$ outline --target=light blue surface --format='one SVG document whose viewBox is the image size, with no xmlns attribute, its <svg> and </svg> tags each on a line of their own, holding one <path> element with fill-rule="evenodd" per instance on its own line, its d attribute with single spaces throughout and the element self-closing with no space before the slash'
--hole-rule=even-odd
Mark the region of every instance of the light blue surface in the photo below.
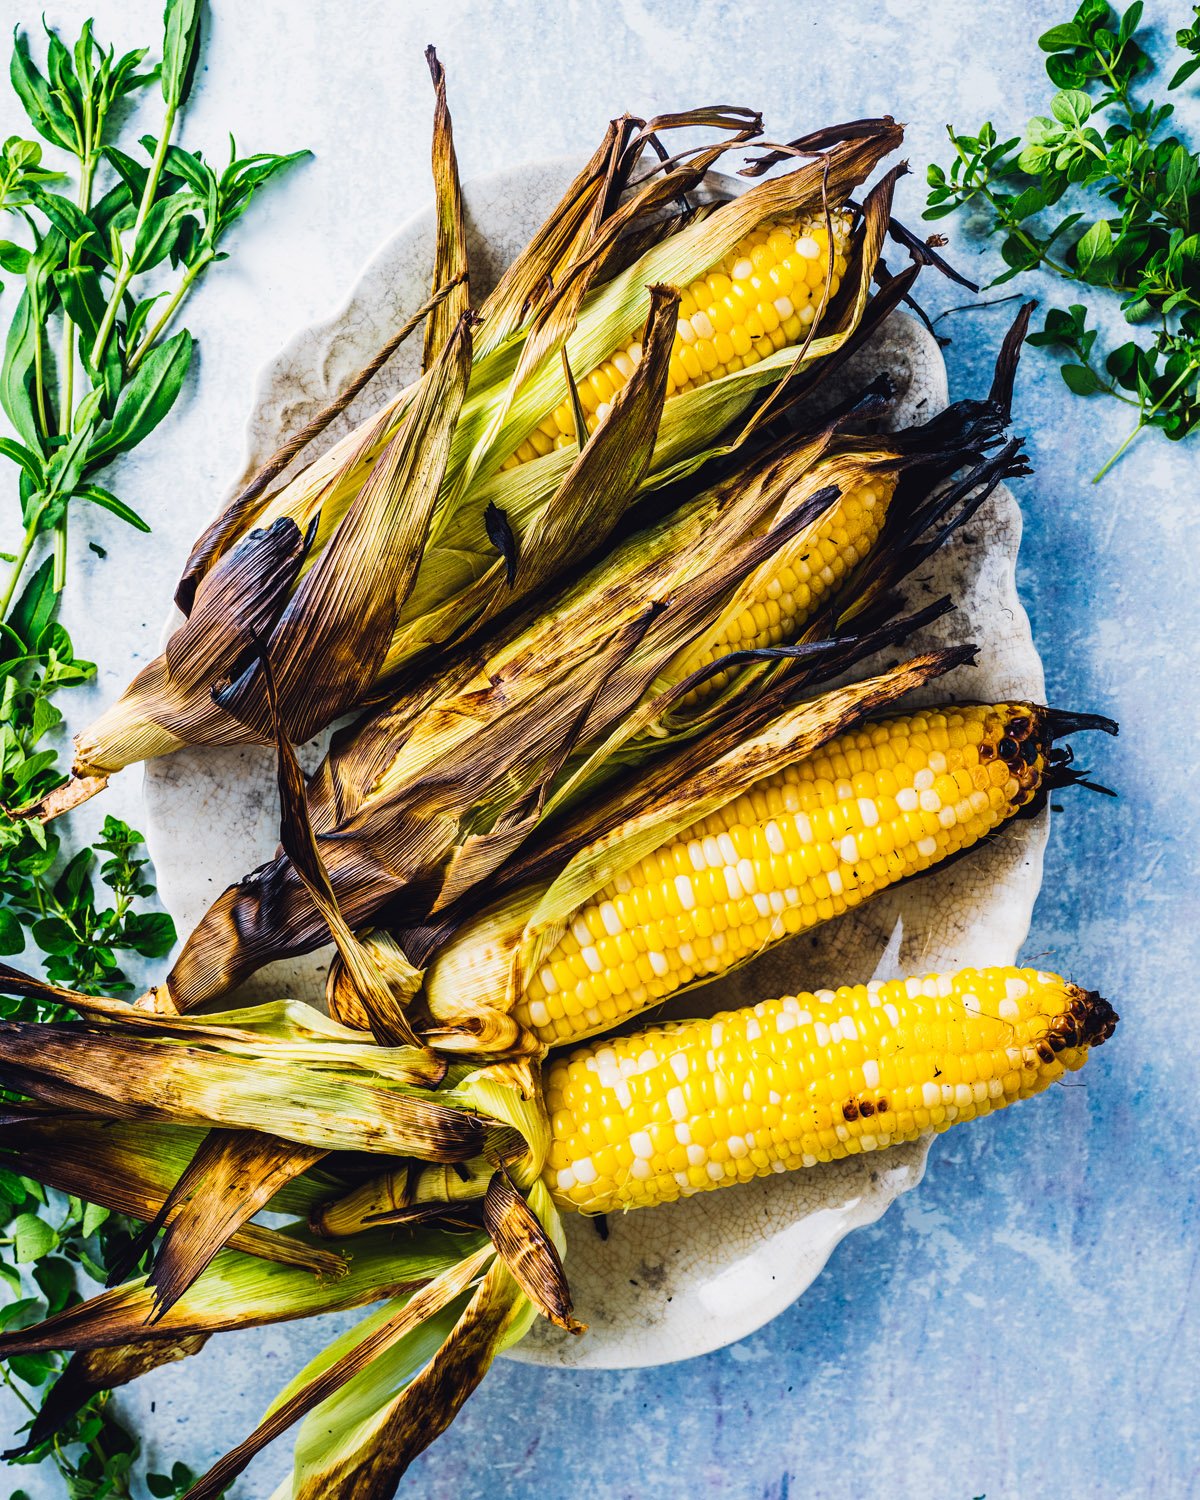
<svg viewBox="0 0 1200 1500">
<path fill-rule="evenodd" d="M 433 1500 L 573 1500 L 576 1496 L 945 1500 L 1198 1495 L 1195 979 L 1200 970 L 1196 797 L 1197 439 L 1178 449 L 1149 436 L 1098 490 L 1087 480 L 1125 433 L 1127 409 L 1069 397 L 1049 359 L 1027 351 L 1016 404 L 1037 472 L 1016 488 L 1027 516 L 1019 579 L 1046 665 L 1050 701 L 1115 715 L 1122 739 L 1086 746 L 1085 759 L 1121 800 L 1064 794 L 1026 957 L 1073 974 L 1114 999 L 1123 1023 L 1074 1085 L 935 1144 L 924 1186 L 842 1245 L 807 1296 L 762 1333 L 722 1353 L 656 1372 L 565 1374 L 503 1364 L 409 1477 L 406 1492 Z M 591 146 L 612 112 L 651 112 L 716 99 L 759 106 L 780 135 L 832 120 L 889 111 L 908 123 L 913 176 L 900 192 L 900 216 L 918 221 L 926 162 L 946 159 L 943 124 L 1019 126 L 1048 96 L 1034 37 L 1071 7 L 1021 3 L 696 3 L 353 4 L 322 0 L 243 7 L 221 0 L 208 63 L 236 83 L 246 145 L 315 143 L 320 159 L 278 198 L 235 272 L 192 321 L 206 341 L 198 395 L 174 438 L 196 485 L 211 495 L 234 461 L 249 369 L 292 328 L 337 300 L 374 243 L 423 199 L 428 102 L 420 45 L 436 39 L 447 69 L 464 172 Z M 294 1334 L 278 1330 L 240 1336 L 148 1381 L 125 1401 L 164 1457 L 203 1466 L 242 1435 L 302 1356 Z M 150 647 L 187 528 L 174 555 L 142 551 L 147 602 L 131 637 L 96 589 L 88 615 L 129 647 L 109 668 L 114 679 Z M 951 391 L 979 390 L 1012 307 L 949 317 Z M 153 36 L 156 5 L 106 2 L 94 8 L 121 37 Z M 287 1461 L 281 1445 L 251 1469 L 234 1494 L 267 1497 Z M 995 260 L 950 220 L 954 262 L 986 277 Z M 930 275 L 920 293 L 931 311 L 965 299 Z M 1173 2 L 1148 6 L 1167 36 L 1190 12 Z M 49 1477 L 13 1474 L 36 1497 L 59 1494 Z M 71 3 L 50 17 L 74 25 L 93 8 Z M 1071 299 L 1051 284 L 1030 287 L 1061 306 Z M 1183 115 L 1195 141 L 1200 113 L 1190 102 Z M 171 1417 L 156 1428 L 150 1399 Z"/>
</svg>

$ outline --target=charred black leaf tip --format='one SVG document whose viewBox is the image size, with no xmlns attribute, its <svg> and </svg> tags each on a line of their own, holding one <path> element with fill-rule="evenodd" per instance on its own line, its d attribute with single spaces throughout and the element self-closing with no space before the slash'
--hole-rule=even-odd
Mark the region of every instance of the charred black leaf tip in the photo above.
<svg viewBox="0 0 1200 1500">
<path fill-rule="evenodd" d="M 507 586 L 511 588 L 515 581 L 519 559 L 519 549 L 518 542 L 506 512 L 493 502 L 488 503 L 484 515 L 485 528 L 489 539 L 500 554 L 504 562 Z"/>
<path fill-rule="evenodd" d="M 1045 713 L 1046 737 L 1052 742 L 1078 732 L 1100 731 L 1114 737 L 1119 736 L 1119 724 L 1111 718 L 1103 715 L 1046 708 Z"/>
</svg>

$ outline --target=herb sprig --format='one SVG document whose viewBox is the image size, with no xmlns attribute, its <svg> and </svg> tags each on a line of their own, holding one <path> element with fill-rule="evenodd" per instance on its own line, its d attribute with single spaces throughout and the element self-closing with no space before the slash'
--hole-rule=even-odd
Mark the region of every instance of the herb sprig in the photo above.
<svg viewBox="0 0 1200 1500">
<path fill-rule="evenodd" d="M 55 613 L 67 575 L 69 514 L 78 503 L 94 504 L 143 531 L 147 523 L 97 477 L 149 435 L 174 405 L 191 362 L 192 335 L 171 329 L 182 305 L 206 268 L 226 258 L 225 237 L 261 187 L 308 152 L 239 156 L 231 139 L 229 165 L 220 171 L 174 140 L 192 82 L 200 38 L 201 0 L 167 0 L 161 65 L 146 66 L 147 49 L 103 50 L 89 19 L 70 48 L 48 28 L 44 69 L 34 62 L 27 36 L 16 36 L 9 76 L 39 141 L 12 136 L 0 148 L 0 275 L 19 294 L 0 366 L 0 400 L 14 433 L 0 438 L 0 455 L 12 464 L 20 510 L 20 539 L 0 570 L 0 809 L 34 802 L 62 782 L 59 694 L 94 679 L 95 666 L 79 656 Z M 133 989 L 123 966 L 131 955 L 153 959 L 167 953 L 176 936 L 170 917 L 144 905 L 153 890 L 139 832 L 109 816 L 94 844 L 72 852 L 36 820 L 0 814 L 0 956 L 37 950 L 49 980 L 84 992 L 120 995 Z M 0 1328 L 22 1327 L 79 1301 L 78 1278 L 105 1279 L 108 1267 L 126 1255 L 136 1228 L 120 1215 L 43 1187 L 0 1165 Z M 129 1497 L 139 1444 L 102 1393 L 93 1396 L 57 1434 L 14 1461 L 55 1463 L 72 1500 Z M 0 1376 L 17 1401 L 35 1418 L 63 1364 L 58 1355 L 11 1359 Z M 157 84 L 162 122 L 129 153 L 117 142 L 132 108 L 148 102 Z M 156 1497 L 180 1496 L 195 1478 L 178 1463 L 169 1474 L 146 1474 L 145 1487 Z M 26 999 L 0 998 L 0 1019 L 49 1020 L 60 1009 Z"/>
<path fill-rule="evenodd" d="M 1129 340 L 1101 356 L 1083 303 L 1048 311 L 1043 326 L 1028 341 L 1067 356 L 1061 367 L 1063 381 L 1079 396 L 1108 395 L 1137 409 L 1137 425 L 1095 476 L 1097 483 L 1145 428 L 1157 428 L 1173 439 L 1183 439 L 1200 421 L 1200 157 L 1168 130 L 1174 106 L 1136 97 L 1134 86 L 1154 69 L 1137 36 L 1144 6 L 1137 0 L 1119 17 L 1105 0 L 1083 0 L 1072 21 L 1053 27 L 1039 38 L 1048 76 L 1057 87 L 1048 115 L 1034 116 L 1022 136 L 1003 138 L 989 121 L 972 136 L 947 129 L 956 154 L 948 168 L 929 166 L 926 219 L 940 219 L 963 208 L 982 218 L 987 235 L 998 236 L 1005 269 L 992 280 L 993 287 L 1038 268 L 1071 283 L 1114 292 L 1130 325 L 1156 325 L 1148 341 Z M 1175 41 L 1190 57 L 1174 72 L 1167 89 L 1179 87 L 1200 67 L 1200 11 L 1196 26 L 1178 31 Z"/>
<path fill-rule="evenodd" d="M 198 151 L 184 150 L 172 140 L 189 93 L 199 42 L 200 0 L 172 0 L 167 7 L 162 64 L 140 72 L 147 50 L 103 51 L 88 20 L 72 49 L 49 30 L 46 72 L 35 66 L 25 35 L 16 36 L 11 67 L 12 83 L 38 136 L 71 158 L 75 195 L 54 189 L 64 174 L 46 175 L 38 144 L 11 138 L 4 147 L 5 205 L 24 219 L 30 243 L 0 246 L 0 265 L 25 280 L 0 371 L 0 400 L 17 436 L 0 442 L 0 452 L 19 466 L 23 535 L 0 593 L 0 620 L 6 619 L 40 536 L 53 532 L 56 591 L 64 587 L 69 509 L 74 501 L 98 505 L 141 530 L 149 529 L 136 511 L 96 481 L 97 474 L 144 439 L 174 405 L 191 361 L 192 337 L 186 330 L 165 336 L 183 302 L 206 267 L 226 257 L 221 243 L 259 188 L 309 152 L 238 156 L 232 143 L 230 163 L 219 175 Z M 118 103 L 158 82 L 164 111 L 158 132 L 141 136 L 142 161 L 117 145 Z M 164 266 L 179 274 L 174 285 L 156 286 Z"/>
</svg>

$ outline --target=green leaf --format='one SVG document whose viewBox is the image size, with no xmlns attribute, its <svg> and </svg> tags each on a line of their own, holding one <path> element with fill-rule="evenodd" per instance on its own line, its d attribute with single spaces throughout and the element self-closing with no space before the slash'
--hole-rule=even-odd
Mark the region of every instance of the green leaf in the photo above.
<svg viewBox="0 0 1200 1500">
<path fill-rule="evenodd" d="M 36 651 L 44 633 L 52 618 L 57 604 L 57 596 L 53 587 L 53 559 L 46 559 L 31 576 L 9 616 L 7 624 L 23 643 L 30 653 Z"/>
<path fill-rule="evenodd" d="M 178 193 L 158 200 L 150 210 L 135 242 L 131 256 L 132 269 L 137 274 L 158 264 L 169 255 L 178 236 L 181 217 L 192 208 L 191 194 Z"/>
<path fill-rule="evenodd" d="M 192 85 L 200 42 L 201 0 L 168 0 L 164 18 L 165 27 L 161 81 L 163 96 L 169 105 L 177 106 L 186 102 Z"/>
<path fill-rule="evenodd" d="M 1051 109 L 1055 118 L 1065 125 L 1078 127 L 1083 125 L 1092 113 L 1092 102 L 1089 96 L 1080 89 L 1065 89 L 1056 94 L 1051 102 Z"/>
<path fill-rule="evenodd" d="M 0 374 L 0 401 L 13 427 L 30 448 L 40 448 L 42 444 L 34 396 L 37 340 L 41 337 L 41 324 L 28 288 L 21 295 L 8 331 L 3 364 Z"/>
<path fill-rule="evenodd" d="M 56 1247 L 58 1243 L 57 1233 L 52 1227 L 33 1213 L 25 1213 L 18 1216 L 8 1228 L 13 1241 L 13 1258 L 18 1263 L 28 1263 L 38 1260 Z"/>
<path fill-rule="evenodd" d="M 193 342 L 189 331 L 183 330 L 153 349 L 142 363 L 130 384 L 122 391 L 109 427 L 92 446 L 89 456 L 89 468 L 94 468 L 139 444 L 166 415 L 177 397 L 190 364 Z"/>
<path fill-rule="evenodd" d="M 28 250 L 12 241 L 0 240 L 0 267 L 9 272 L 20 275 L 25 273 L 30 257 Z"/>
<path fill-rule="evenodd" d="M 111 1217 L 111 1211 L 107 1208 L 97 1204 L 89 1203 L 85 1207 L 82 1223 L 82 1234 L 84 1238 L 89 1238 Z"/>
<path fill-rule="evenodd" d="M 175 941 L 176 931 L 173 919 L 166 913 L 156 912 L 130 914 L 125 921 L 125 944 L 144 957 L 152 958 L 161 957 L 169 951 Z"/>
<path fill-rule="evenodd" d="M 133 509 L 109 491 L 97 485 L 89 484 L 78 487 L 74 492 L 74 496 L 91 502 L 110 512 L 142 532 L 147 533 L 151 530 L 150 525 Z"/>
<path fill-rule="evenodd" d="M 1086 34 L 1074 22 L 1053 26 L 1038 38 L 1038 46 L 1042 51 L 1053 52 L 1081 45 L 1087 41 Z"/>
<path fill-rule="evenodd" d="M 1118 44 L 1123 45 L 1131 38 L 1140 22 L 1144 9 L 1143 0 L 1134 0 L 1121 18 L 1118 36 Z"/>
<path fill-rule="evenodd" d="M 34 484 L 40 487 L 44 482 L 44 465 L 40 455 L 29 448 L 11 439 L 0 437 L 0 452 L 20 465 Z"/>
<path fill-rule="evenodd" d="M 0 1198 L 15 1206 L 24 1202 L 28 1195 L 20 1177 L 8 1168 L 0 1167 Z"/>
<path fill-rule="evenodd" d="M 219 195 L 219 220 L 214 237 L 214 243 L 245 210 L 255 193 L 273 178 L 297 162 L 312 157 L 311 151 L 301 150 L 285 155 L 262 153 L 244 159 L 232 161 L 220 180 Z"/>
<path fill-rule="evenodd" d="M 0 908 L 0 954 L 11 955 L 22 952 L 25 945 L 24 932 L 21 924 L 12 911 L 6 908 Z"/>
<path fill-rule="evenodd" d="M 12 1356 L 8 1361 L 9 1370 L 21 1380 L 27 1384 L 34 1386 L 44 1385 L 51 1375 L 55 1374 L 58 1368 L 57 1362 L 53 1355 L 46 1354 Z"/>
<path fill-rule="evenodd" d="M 1080 275 L 1087 280 L 1098 280 L 1107 279 L 1113 256 L 1113 236 L 1111 227 L 1106 220 L 1099 220 L 1091 225 L 1075 246 L 1076 260 Z"/>
<path fill-rule="evenodd" d="M 1200 57 L 1196 57 L 1181 65 L 1173 75 L 1168 85 L 1168 89 L 1172 90 L 1181 85 L 1194 75 L 1200 67 Z"/>
<path fill-rule="evenodd" d="M 128 190 L 129 202 L 139 202 L 144 192 L 149 173 L 149 164 L 143 165 L 115 146 L 108 146 L 104 152 L 104 156 Z"/>
<path fill-rule="evenodd" d="M 74 125 L 56 97 L 49 82 L 34 65 L 29 56 L 28 43 L 24 35 L 18 34 L 15 39 L 10 68 L 10 80 L 33 126 L 44 139 L 73 153 L 77 151 L 78 139 Z"/>
<path fill-rule="evenodd" d="M 1061 366 L 1060 372 L 1064 381 L 1073 393 L 1084 396 L 1097 393 L 1104 389 L 1103 383 L 1092 369 L 1086 366 L 1073 364 Z"/>
<path fill-rule="evenodd" d="M 30 195 L 31 200 L 61 232 L 70 244 L 83 243 L 96 233 L 90 218 L 69 199 L 62 195 L 34 189 Z"/>
<path fill-rule="evenodd" d="M 76 1290 L 74 1272 L 69 1262 L 58 1256 L 41 1259 L 33 1272 L 33 1278 L 45 1297 L 49 1314 L 54 1314 L 66 1306 L 74 1297 Z"/>
<path fill-rule="evenodd" d="M 88 265 L 75 265 L 56 272 L 53 278 L 65 310 L 80 329 L 83 349 L 89 350 L 94 340 L 105 310 L 106 300 L 98 272 Z"/>
<path fill-rule="evenodd" d="M 31 930 L 34 940 L 43 952 L 50 955 L 68 956 L 74 953 L 79 946 L 77 938 L 69 925 L 61 917 L 51 916 L 34 923 Z"/>
<path fill-rule="evenodd" d="M 1186 198 L 1191 191 L 1197 175 L 1197 163 L 1184 146 L 1180 145 L 1174 148 L 1169 159 L 1166 176 L 1168 199 L 1177 197 Z"/>
</svg>

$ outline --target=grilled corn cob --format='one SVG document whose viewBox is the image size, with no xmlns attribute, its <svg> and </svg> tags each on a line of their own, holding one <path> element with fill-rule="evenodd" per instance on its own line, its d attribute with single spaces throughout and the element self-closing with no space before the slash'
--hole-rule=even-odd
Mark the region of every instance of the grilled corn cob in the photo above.
<svg viewBox="0 0 1200 1500">
<path fill-rule="evenodd" d="M 757 363 L 768 354 L 802 342 L 824 304 L 836 296 L 847 266 L 851 223 L 849 213 L 841 209 L 831 216 L 833 251 L 830 265 L 830 236 L 823 216 L 765 224 L 742 240 L 706 275 L 694 279 L 682 293 L 667 383 L 668 398 Z M 609 412 L 614 395 L 627 383 L 641 358 L 641 344 L 632 340 L 577 383 L 588 432 L 594 432 Z M 573 403 L 564 399 L 501 466 L 507 469 L 578 441 Z"/>
<path fill-rule="evenodd" d="M 615 876 L 573 914 L 561 936 L 530 965 L 523 991 L 510 998 L 515 1016 L 544 1046 L 559 1046 L 611 1028 L 692 983 L 724 973 L 780 940 L 838 916 L 883 889 L 976 844 L 1038 796 L 1051 743 L 1049 711 L 1026 703 L 950 706 L 866 724 L 830 741 L 823 749 L 757 784 Z M 471 923 L 438 956 L 425 979 L 430 1012 L 452 1014 L 474 995 L 494 998 L 505 986 L 538 892 L 528 892 Z"/>
<path fill-rule="evenodd" d="M 721 1186 L 882 1148 L 983 1115 L 1037 1093 L 1086 1062 L 1088 1049 L 1110 1037 L 1118 1019 L 1107 1001 L 1044 971 L 998 967 L 828 990 L 770 1001 L 708 1019 L 660 1025 L 627 1037 L 590 1043 L 550 1062 L 544 1078 L 553 1137 L 544 1176 L 558 1207 L 598 1213 L 655 1205 Z"/>
<path fill-rule="evenodd" d="M 860 562 L 866 558 L 880 537 L 897 484 L 897 475 L 884 472 L 846 491 L 812 528 L 790 542 L 751 575 L 705 638 L 680 654 L 656 686 L 664 687 L 732 652 L 771 647 L 793 640 Z M 737 669 L 727 669 L 705 679 L 682 700 L 684 707 L 720 691 Z"/>
</svg>

